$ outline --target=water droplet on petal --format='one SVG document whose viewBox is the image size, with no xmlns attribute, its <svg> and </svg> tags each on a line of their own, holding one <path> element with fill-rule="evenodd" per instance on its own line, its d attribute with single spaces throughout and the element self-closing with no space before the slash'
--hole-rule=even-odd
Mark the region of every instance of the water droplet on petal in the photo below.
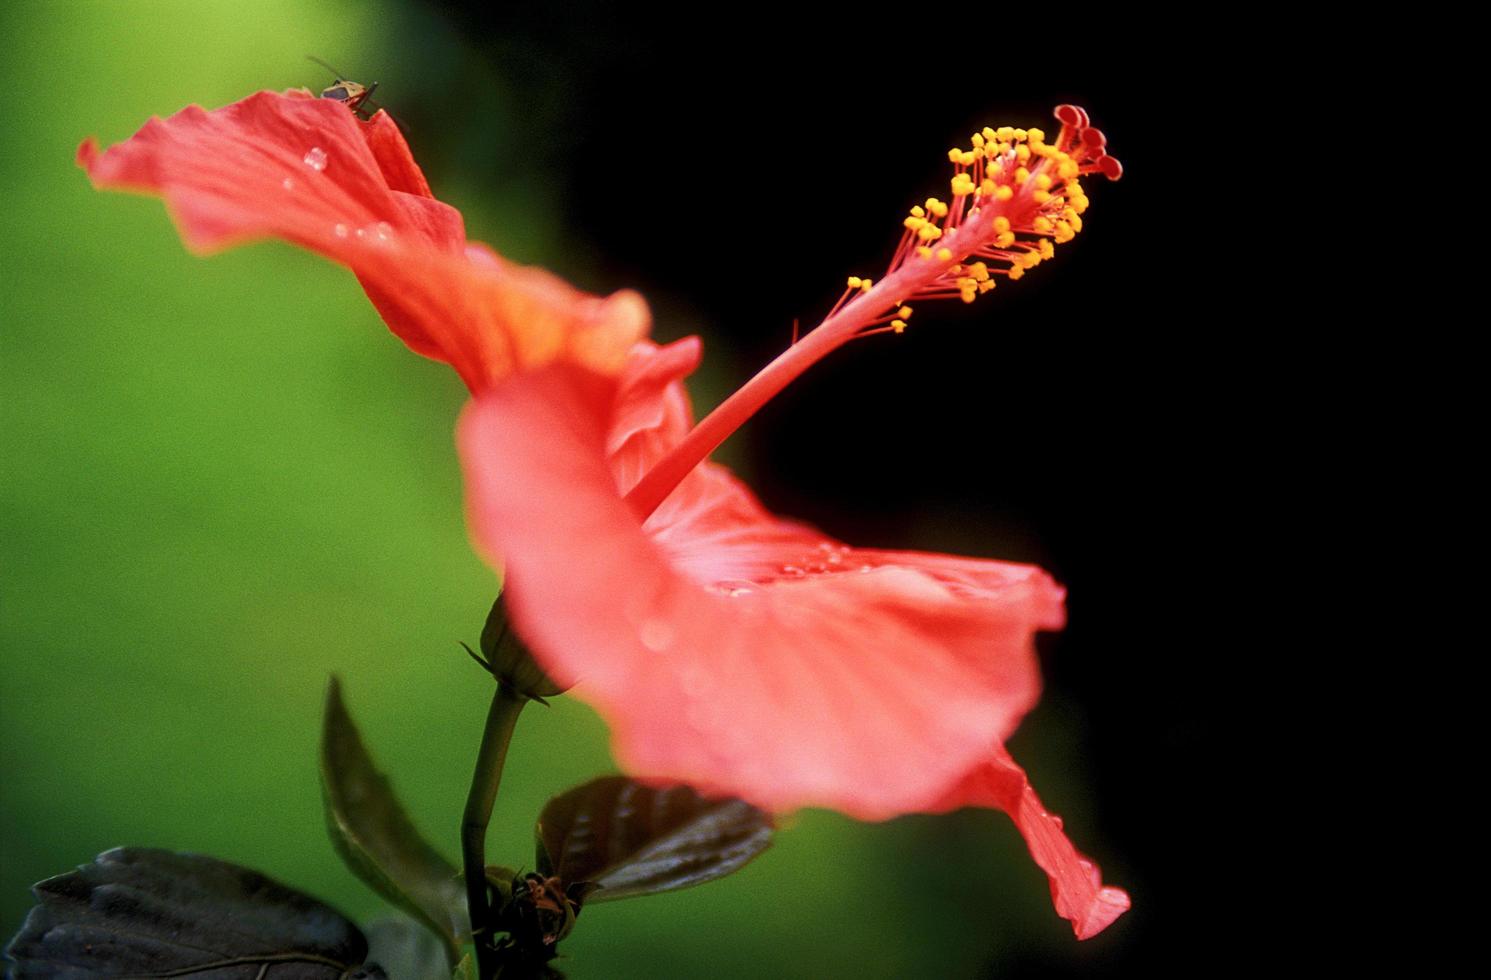
<svg viewBox="0 0 1491 980">
<path fill-rule="evenodd" d="M 347 226 L 341 223 L 337 223 L 334 228 L 334 232 L 338 238 L 347 238 L 349 233 Z"/>
<path fill-rule="evenodd" d="M 308 167 L 315 171 L 320 172 L 325 170 L 328 160 L 328 156 L 325 150 L 319 147 L 312 147 L 305 154 L 303 158 L 303 163 Z"/>
<path fill-rule="evenodd" d="M 671 646 L 675 637 L 673 627 L 665 621 L 660 619 L 649 619 L 643 622 L 640 631 L 640 638 L 643 645 L 648 649 L 654 652 L 663 652 Z"/>
<path fill-rule="evenodd" d="M 377 238 L 381 241 L 388 241 L 392 239 L 394 232 L 393 228 L 388 222 L 380 221 L 375 227 Z"/>
<path fill-rule="evenodd" d="M 295 183 L 293 179 L 289 177 L 285 177 L 281 182 L 282 188 L 286 191 L 291 191 L 295 188 Z"/>
</svg>

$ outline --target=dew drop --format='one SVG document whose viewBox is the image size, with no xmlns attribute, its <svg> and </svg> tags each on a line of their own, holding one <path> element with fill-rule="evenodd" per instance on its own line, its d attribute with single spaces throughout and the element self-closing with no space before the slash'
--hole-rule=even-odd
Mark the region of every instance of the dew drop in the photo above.
<svg viewBox="0 0 1491 980">
<path fill-rule="evenodd" d="M 334 228 L 334 232 L 338 238 L 347 238 L 349 233 L 347 226 L 341 223 L 337 223 Z"/>
<path fill-rule="evenodd" d="M 308 167 L 315 171 L 320 172 L 325 170 L 328 160 L 328 156 L 325 150 L 319 147 L 313 147 L 304 154 L 303 163 Z"/>
<path fill-rule="evenodd" d="M 381 221 L 375 226 L 376 236 L 381 241 L 388 241 L 392 239 L 394 231 L 392 227 L 388 222 Z"/>
<path fill-rule="evenodd" d="M 673 627 L 665 621 L 660 619 L 649 619 L 643 622 L 640 631 L 640 638 L 643 645 L 648 649 L 654 652 L 662 652 L 672 645 L 675 637 Z"/>
</svg>

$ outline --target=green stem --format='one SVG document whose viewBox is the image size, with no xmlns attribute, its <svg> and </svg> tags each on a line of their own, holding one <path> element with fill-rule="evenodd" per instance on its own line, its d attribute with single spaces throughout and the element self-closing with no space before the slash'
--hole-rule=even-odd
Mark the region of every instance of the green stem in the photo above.
<svg viewBox="0 0 1491 980">
<path fill-rule="evenodd" d="M 480 980 L 492 980 L 498 970 L 491 923 L 492 917 L 485 868 L 485 840 L 511 738 L 519 716 L 528 699 L 498 682 L 487 718 L 463 818 L 461 839 L 470 918 Z"/>
</svg>

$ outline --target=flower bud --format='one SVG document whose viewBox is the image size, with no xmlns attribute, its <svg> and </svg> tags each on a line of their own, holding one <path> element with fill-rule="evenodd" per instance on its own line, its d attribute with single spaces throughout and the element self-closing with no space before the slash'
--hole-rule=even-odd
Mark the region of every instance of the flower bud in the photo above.
<svg viewBox="0 0 1491 980">
<path fill-rule="evenodd" d="M 500 594 L 490 611 L 480 637 L 480 646 L 485 666 L 499 682 L 524 697 L 542 702 L 544 698 L 564 693 L 568 689 L 549 678 L 508 624 L 503 603 Z"/>
</svg>

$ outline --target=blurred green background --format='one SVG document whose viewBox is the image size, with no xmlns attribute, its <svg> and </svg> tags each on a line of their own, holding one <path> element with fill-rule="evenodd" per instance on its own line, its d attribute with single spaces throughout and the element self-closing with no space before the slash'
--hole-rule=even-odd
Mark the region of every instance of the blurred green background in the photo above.
<svg viewBox="0 0 1491 980">
<path fill-rule="evenodd" d="M 488 688 L 455 641 L 475 641 L 497 580 L 467 546 L 451 429 L 464 392 L 451 371 L 409 354 L 382 326 L 350 274 L 277 242 L 201 260 L 187 256 L 158 201 L 94 192 L 72 159 L 81 138 L 124 139 L 150 115 L 230 102 L 258 89 L 326 83 L 305 55 L 313 52 L 367 81 L 400 55 L 443 68 L 383 89 L 391 105 L 440 89 L 451 117 L 416 111 L 410 137 L 439 194 L 465 211 L 470 233 L 522 261 L 544 263 L 591 285 L 597 261 L 583 223 L 558 223 L 549 207 L 565 190 L 523 142 L 566 122 L 562 78 L 547 104 L 516 106 L 501 65 L 488 62 L 439 11 L 374 1 L 6 4 L 0 12 L 4 117 L 0 180 L 8 199 L 0 234 L 3 563 L 0 597 L 0 932 L 13 934 L 29 905 L 28 885 L 124 842 L 204 852 L 258 868 L 367 919 L 383 906 L 340 866 L 324 836 L 314 755 L 326 676 L 341 674 L 351 709 L 420 825 L 451 856 Z M 737 876 L 696 890 L 593 909 L 564 948 L 571 977 L 971 976 L 1026 962 L 1077 968 L 1112 954 L 1123 928 L 1081 945 L 1052 911 L 1046 884 L 1004 816 L 983 812 L 864 825 L 817 811 L 801 815 L 770 852 Z M 488 850 L 493 861 L 531 862 L 531 822 L 547 795 L 611 768 L 604 727 L 585 706 L 563 699 L 523 717 Z M 1059 697 L 1048 700 L 1023 730 L 1015 750 L 1081 846 L 1100 855 L 1111 881 L 1131 883 L 1090 819 L 1077 710 Z M 688 303 L 652 294 L 663 339 L 709 328 Z M 707 405 L 720 393 L 706 376 L 694 392 Z"/>
</svg>

